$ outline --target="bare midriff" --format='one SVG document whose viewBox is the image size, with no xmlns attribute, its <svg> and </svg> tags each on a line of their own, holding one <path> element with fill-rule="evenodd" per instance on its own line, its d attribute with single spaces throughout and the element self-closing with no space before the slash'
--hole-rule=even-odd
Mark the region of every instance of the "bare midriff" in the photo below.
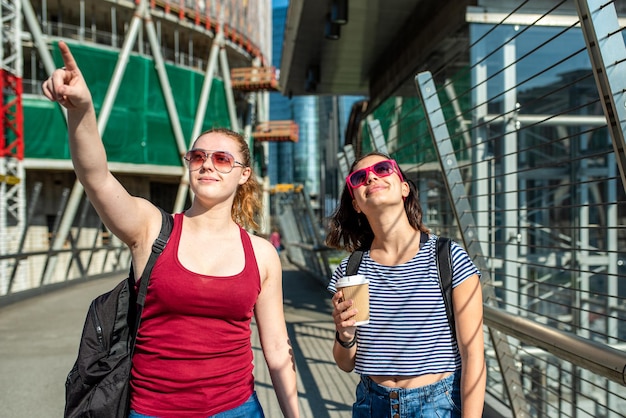
<svg viewBox="0 0 626 418">
<path fill-rule="evenodd" d="M 418 376 L 369 376 L 374 382 L 382 386 L 393 388 L 399 388 L 408 389 L 421 387 L 435 383 L 451 375 L 453 372 L 445 372 L 447 373 L 433 374 L 429 374 Z"/>
</svg>

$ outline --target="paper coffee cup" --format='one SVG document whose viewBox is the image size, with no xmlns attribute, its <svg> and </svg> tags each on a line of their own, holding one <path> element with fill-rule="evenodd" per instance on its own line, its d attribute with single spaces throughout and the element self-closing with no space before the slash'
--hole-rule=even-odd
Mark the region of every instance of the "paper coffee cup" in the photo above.
<svg viewBox="0 0 626 418">
<path fill-rule="evenodd" d="M 353 306 L 351 306 L 359 311 L 354 318 L 357 326 L 369 323 L 369 280 L 364 275 L 360 275 L 345 276 L 336 281 L 335 286 L 337 290 L 342 290 L 344 300 L 353 300 Z"/>
</svg>

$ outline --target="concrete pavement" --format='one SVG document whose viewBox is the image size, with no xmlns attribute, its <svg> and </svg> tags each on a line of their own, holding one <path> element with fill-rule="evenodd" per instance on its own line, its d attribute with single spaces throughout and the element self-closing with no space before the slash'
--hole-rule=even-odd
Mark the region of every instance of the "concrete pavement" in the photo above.
<svg viewBox="0 0 626 418">
<path fill-rule="evenodd" d="M 0 311 L 0 418 L 47 417 L 62 417 L 64 404 L 64 384 L 66 376 L 75 360 L 82 327 L 89 304 L 94 297 L 113 288 L 123 277 L 115 277 L 89 281 L 3 307 Z M 330 297 L 322 285 L 309 275 L 286 263 L 284 267 L 284 297 L 287 326 L 293 346 L 298 374 L 298 386 L 301 418 L 349 418 L 358 376 L 340 371 L 333 362 L 331 349 L 334 336 L 332 321 Z M 267 418 L 282 418 L 271 383 L 256 334 L 253 334 L 253 347 L 256 359 L 255 364 L 256 389 Z"/>
</svg>

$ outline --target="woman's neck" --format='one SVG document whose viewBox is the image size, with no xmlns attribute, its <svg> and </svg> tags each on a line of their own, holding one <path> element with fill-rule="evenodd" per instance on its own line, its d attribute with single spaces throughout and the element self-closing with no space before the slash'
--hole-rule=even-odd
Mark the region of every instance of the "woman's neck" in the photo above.
<svg viewBox="0 0 626 418">
<path fill-rule="evenodd" d="M 379 251 L 389 254 L 403 254 L 407 251 L 411 252 L 414 247 L 419 248 L 419 230 L 414 229 L 410 224 L 404 210 L 400 211 L 378 219 L 377 222 L 369 222 L 374 234 L 374 238 L 371 247 L 372 250 Z"/>
<path fill-rule="evenodd" d="M 375 236 L 374 240 L 370 249 L 370 257 L 376 262 L 380 264 L 390 266 L 404 264 L 413 258 L 418 252 L 420 248 L 420 231 L 416 230 L 409 226 L 404 232 L 389 236 L 384 241 Z"/>
<path fill-rule="evenodd" d="M 193 205 L 185 211 L 185 216 L 190 220 L 188 221 L 205 231 L 210 231 L 213 233 L 217 233 L 230 230 L 233 226 L 234 222 L 232 219 L 231 211 L 229 207 L 218 207 L 208 208 L 198 205 Z"/>
</svg>

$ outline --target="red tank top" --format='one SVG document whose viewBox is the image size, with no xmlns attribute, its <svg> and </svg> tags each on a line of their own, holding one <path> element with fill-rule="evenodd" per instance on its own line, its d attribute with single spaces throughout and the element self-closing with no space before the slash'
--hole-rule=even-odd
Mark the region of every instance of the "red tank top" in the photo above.
<svg viewBox="0 0 626 418">
<path fill-rule="evenodd" d="M 170 240 L 153 269 L 136 344 L 131 375 L 131 408 L 141 414 L 163 417 L 206 417 L 240 406 L 250 397 L 254 389 L 253 364 L 250 324 L 255 303 L 261 290 L 260 277 L 250 238 L 245 230 L 241 229 L 241 239 L 245 254 L 245 267 L 241 273 L 227 277 L 206 276 L 189 271 L 182 266 L 177 257 L 184 214 L 176 214 Z"/>
</svg>

